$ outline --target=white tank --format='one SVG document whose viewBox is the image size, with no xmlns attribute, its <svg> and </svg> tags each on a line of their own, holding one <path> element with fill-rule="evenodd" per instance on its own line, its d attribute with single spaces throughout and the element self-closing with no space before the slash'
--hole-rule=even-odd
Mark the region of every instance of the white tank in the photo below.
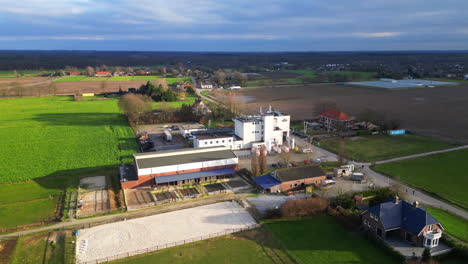
<svg viewBox="0 0 468 264">
<path fill-rule="evenodd" d="M 285 153 L 288 153 L 289 151 L 289 147 L 285 146 L 283 146 L 282 149 Z"/>
</svg>

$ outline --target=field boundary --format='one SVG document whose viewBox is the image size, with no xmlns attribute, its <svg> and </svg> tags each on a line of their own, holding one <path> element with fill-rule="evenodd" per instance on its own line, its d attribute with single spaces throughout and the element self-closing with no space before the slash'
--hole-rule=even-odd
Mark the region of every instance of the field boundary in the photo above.
<svg viewBox="0 0 468 264">
<path fill-rule="evenodd" d="M 139 250 L 129 252 L 108 257 L 85 262 L 77 261 L 76 264 L 94 264 L 107 262 L 129 257 L 147 253 L 159 250 L 176 246 L 183 245 L 190 243 L 204 240 L 222 236 L 243 231 L 251 230 L 257 228 L 261 226 L 260 224 L 254 224 L 243 228 L 227 229 L 224 231 L 211 234 L 207 235 L 204 235 L 192 238 L 179 241 L 157 246 Z"/>
</svg>

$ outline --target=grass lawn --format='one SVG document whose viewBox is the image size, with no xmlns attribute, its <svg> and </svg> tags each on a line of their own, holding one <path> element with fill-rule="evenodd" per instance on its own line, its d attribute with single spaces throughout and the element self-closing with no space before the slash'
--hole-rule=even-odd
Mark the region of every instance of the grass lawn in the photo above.
<svg viewBox="0 0 468 264">
<path fill-rule="evenodd" d="M 310 77 L 316 77 L 316 72 L 311 70 L 287 70 L 287 72 L 295 73 L 303 75 Z"/>
<path fill-rule="evenodd" d="M 281 221 L 274 221 L 266 223 L 266 227 L 272 231 L 282 243 L 294 259 L 299 263 L 312 263 L 316 264 L 327 263 L 377 263 L 382 264 L 399 262 L 388 255 L 381 249 L 370 242 L 356 234 L 352 234 L 345 230 L 336 220 L 329 216 L 315 216 L 301 220 Z"/>
<path fill-rule="evenodd" d="M 89 77 L 82 75 L 79 76 L 69 76 L 54 80 L 54 82 L 75 82 L 83 80 Z"/>
<path fill-rule="evenodd" d="M 89 77 L 85 78 L 79 81 L 107 81 L 112 77 Z"/>
<path fill-rule="evenodd" d="M 354 138 L 345 138 L 345 144 L 346 156 L 350 159 L 354 160 L 373 161 L 378 161 L 421 153 L 444 149 L 454 147 L 454 145 L 440 140 L 412 135 L 397 135 L 395 136 L 379 135 Z M 326 140 L 320 141 L 320 147 L 335 153 L 338 152 L 340 141 L 342 139 L 330 139 Z"/>
<path fill-rule="evenodd" d="M 54 218 L 54 213 L 57 202 L 56 198 L 45 198 L 27 202 L 14 203 L 0 206 L 0 229 L 5 228 L 14 228 L 14 227 L 33 223 L 37 222 L 50 220 Z"/>
<path fill-rule="evenodd" d="M 65 177 L 59 177 L 57 178 L 48 178 L 42 179 L 38 181 L 29 181 L 11 184 L 4 184 L 0 185 L 0 206 L 6 204 L 14 203 L 24 201 L 28 201 L 37 199 L 46 198 L 60 194 L 68 185 L 68 179 Z"/>
<path fill-rule="evenodd" d="M 35 235 L 22 237 L 19 239 L 12 257 L 12 264 L 34 264 L 39 263 L 56 264 L 71 263 L 69 262 L 64 262 L 65 240 L 64 235 L 57 236 L 56 240 L 53 244 L 47 241 L 48 237 L 51 238 L 57 233 L 42 233 Z"/>
<path fill-rule="evenodd" d="M 175 108 L 179 108 L 184 104 L 191 105 L 195 102 L 196 98 L 197 97 L 189 96 L 188 96 L 182 101 L 168 102 L 171 106 Z M 153 105 L 153 109 L 159 109 L 159 108 L 161 104 L 160 102 L 154 102 Z"/>
<path fill-rule="evenodd" d="M 280 263 L 282 262 L 274 262 L 257 241 L 233 235 L 229 235 L 221 237 L 192 243 L 159 251 L 116 261 L 111 263 L 139 264 L 140 263 L 168 263 L 175 264 L 188 263 L 192 264 L 219 263 L 236 263 L 241 264 L 254 263 L 259 264 Z M 284 252 L 278 252 L 285 258 Z"/>
<path fill-rule="evenodd" d="M 225 122 L 219 121 L 213 121 L 212 120 L 211 125 L 212 126 L 208 127 L 208 122 L 205 123 L 205 126 L 208 128 L 216 128 L 216 125 L 220 124 L 221 125 L 233 125 L 234 122 L 232 121 L 223 121 Z"/>
<path fill-rule="evenodd" d="M 465 241 L 468 242 L 468 220 L 444 210 L 432 207 L 425 207 L 426 211 L 436 218 L 437 220 L 441 222 L 446 232 L 453 236 Z"/>
<path fill-rule="evenodd" d="M 16 76 L 15 75 L 14 71 L 0 71 L 0 78 L 6 78 L 25 77 L 34 77 L 39 75 L 48 74 L 49 74 L 53 71 L 35 70 L 20 70 L 22 71 L 17 71 Z"/>
<path fill-rule="evenodd" d="M 92 167 L 109 166 L 131 161 L 131 154 L 138 151 L 137 145 L 132 131 L 123 115 L 119 113 L 116 100 L 88 101 L 75 101 L 70 97 L 55 97 L 53 98 L 28 98 L 5 100 L 0 100 L 0 136 L 1 140 L 0 145 L 0 155 L 2 176 L 0 176 L 0 183 L 9 183 L 28 180 L 51 175 L 65 175 L 70 174 L 70 170 L 75 170 Z"/>
<path fill-rule="evenodd" d="M 131 81 L 133 77 L 131 76 L 114 76 L 112 77 L 111 77 L 107 80 L 110 81 Z"/>
<path fill-rule="evenodd" d="M 430 78 L 427 80 L 431 80 L 445 82 L 452 82 L 464 84 L 468 83 L 468 80 L 457 80 L 446 78 Z"/>
<path fill-rule="evenodd" d="M 468 178 L 466 174 L 468 170 L 468 149 L 466 149 L 408 160 L 377 165 L 373 168 L 377 171 L 389 175 L 398 177 L 402 181 L 425 190 L 430 193 L 435 194 L 460 206 L 468 209 L 468 192 L 465 190 L 468 185 Z"/>
<path fill-rule="evenodd" d="M 169 85 L 173 84 L 177 82 L 184 82 L 186 81 L 191 82 L 191 77 L 184 77 L 180 78 L 165 78 L 167 82 Z"/>
<path fill-rule="evenodd" d="M 160 78 L 160 76 L 133 76 L 132 79 L 132 81 L 151 81 L 156 80 Z"/>
</svg>

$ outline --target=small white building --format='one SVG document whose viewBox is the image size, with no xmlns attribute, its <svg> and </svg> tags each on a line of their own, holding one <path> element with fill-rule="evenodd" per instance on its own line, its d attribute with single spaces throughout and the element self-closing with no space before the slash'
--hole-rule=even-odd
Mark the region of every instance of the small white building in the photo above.
<svg viewBox="0 0 468 264">
<path fill-rule="evenodd" d="M 228 88 L 231 90 L 239 90 L 243 87 L 239 86 L 232 86 Z"/>
<path fill-rule="evenodd" d="M 211 83 L 207 82 L 201 82 L 200 85 L 201 88 L 204 89 L 213 89 L 213 85 Z"/>
<path fill-rule="evenodd" d="M 194 148 L 202 148 L 218 146 L 224 146 L 230 149 L 234 149 L 234 142 L 236 141 L 236 137 L 227 133 L 201 133 L 203 134 L 198 134 L 194 135 L 195 138 L 193 144 L 194 142 Z"/>
</svg>

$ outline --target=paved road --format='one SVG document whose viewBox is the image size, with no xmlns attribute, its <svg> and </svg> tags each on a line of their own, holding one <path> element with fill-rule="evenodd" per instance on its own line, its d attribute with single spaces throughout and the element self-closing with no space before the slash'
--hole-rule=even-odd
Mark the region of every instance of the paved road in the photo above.
<svg viewBox="0 0 468 264">
<path fill-rule="evenodd" d="M 419 190 L 374 171 L 369 166 L 373 163 L 366 163 L 350 162 L 358 166 L 363 166 L 362 171 L 373 181 L 376 186 L 382 187 L 386 187 L 398 184 L 405 193 L 407 197 L 402 197 L 410 202 L 417 201 L 431 206 L 440 208 L 449 211 L 462 217 L 468 220 L 468 212 L 462 209 L 455 207 L 448 203 L 435 198 Z M 442 150 L 418 154 L 381 161 L 375 162 L 375 164 L 381 164 L 398 161 L 412 159 L 442 153 L 464 149 L 468 149 L 468 145 L 458 147 Z M 323 153 L 323 156 L 330 160 L 337 160 L 337 155 L 325 150 L 307 143 L 312 148 L 316 151 Z M 302 142 L 306 142 L 303 139 Z"/>
<path fill-rule="evenodd" d="M 83 227 L 87 227 L 114 222 L 122 221 L 123 219 L 127 219 L 148 216 L 163 213 L 179 210 L 226 201 L 244 198 L 250 194 L 248 193 L 242 193 L 236 194 L 230 193 L 221 195 L 211 196 L 203 198 L 155 206 L 139 210 L 126 212 L 118 214 L 114 214 L 95 217 L 82 219 L 78 219 L 68 222 L 62 222 L 55 224 L 32 229 L 5 234 L 0 235 L 0 239 L 6 239 L 40 232 L 56 230 L 56 229 L 69 228 L 82 229 Z"/>
</svg>

